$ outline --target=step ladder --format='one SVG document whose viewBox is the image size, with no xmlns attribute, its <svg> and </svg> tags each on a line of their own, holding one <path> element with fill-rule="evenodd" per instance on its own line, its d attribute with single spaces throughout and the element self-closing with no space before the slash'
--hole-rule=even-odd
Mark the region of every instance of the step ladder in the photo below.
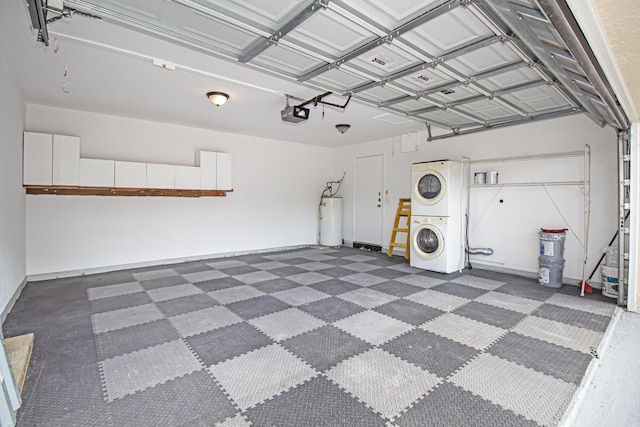
<svg viewBox="0 0 640 427">
<path fill-rule="evenodd" d="M 410 235 L 409 232 L 409 228 L 411 213 L 411 198 L 400 198 L 399 201 L 391 237 L 388 252 L 390 258 L 393 254 L 393 248 L 396 247 L 405 248 L 405 257 L 408 261 L 410 255 L 409 244 Z M 404 243 L 400 243 L 396 242 L 397 234 L 400 233 L 406 233 L 406 239 Z M 401 217 L 407 217 L 406 226 L 400 228 L 400 221 Z"/>
</svg>

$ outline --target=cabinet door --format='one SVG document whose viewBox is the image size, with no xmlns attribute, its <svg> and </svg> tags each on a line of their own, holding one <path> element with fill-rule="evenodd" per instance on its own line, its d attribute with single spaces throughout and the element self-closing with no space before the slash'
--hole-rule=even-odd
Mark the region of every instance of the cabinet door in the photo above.
<svg viewBox="0 0 640 427">
<path fill-rule="evenodd" d="M 213 152 L 200 151 L 196 153 L 196 166 L 200 167 L 201 174 L 200 183 L 200 189 L 207 190 L 213 190 L 217 189 L 217 154 L 219 153 Z"/>
<path fill-rule="evenodd" d="M 80 159 L 80 185 L 87 187 L 114 187 L 114 160 L 90 159 Z"/>
<path fill-rule="evenodd" d="M 24 185 L 52 185 L 52 158 L 53 142 L 51 134 L 45 134 L 29 132 L 24 132 L 24 139 L 23 164 L 23 181 Z"/>
<path fill-rule="evenodd" d="M 149 163 L 147 166 L 147 187 L 155 189 L 175 189 L 175 169 L 174 165 L 154 164 Z"/>
<path fill-rule="evenodd" d="M 53 168 L 52 185 L 78 186 L 79 184 L 80 137 L 56 135 L 53 135 Z"/>
<path fill-rule="evenodd" d="M 147 184 L 147 163 L 115 161 L 115 188 L 146 188 Z"/>
<path fill-rule="evenodd" d="M 231 166 L 232 155 L 227 153 L 217 153 L 217 190 L 232 190 L 232 170 Z"/>
</svg>

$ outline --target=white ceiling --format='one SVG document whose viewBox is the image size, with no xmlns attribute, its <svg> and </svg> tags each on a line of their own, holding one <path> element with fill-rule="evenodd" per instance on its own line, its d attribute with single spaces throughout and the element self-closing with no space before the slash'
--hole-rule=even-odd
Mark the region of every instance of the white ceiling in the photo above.
<svg viewBox="0 0 640 427">
<path fill-rule="evenodd" d="M 48 24 L 50 47 L 37 42 L 24 0 L 14 0 L 4 3 L 0 17 L 0 48 L 28 102 L 205 128 L 221 131 L 330 147 L 352 144 L 426 129 L 426 122 L 444 125 L 433 133 L 480 129 L 490 125 L 528 120 L 544 116 L 590 110 L 593 120 L 612 123 L 607 110 L 597 103 L 571 96 L 555 74 L 539 64 L 535 56 L 511 33 L 507 42 L 497 40 L 507 27 L 492 27 L 458 2 L 406 0 L 394 4 L 375 0 L 345 0 L 326 3 L 332 6 L 310 14 L 275 44 L 268 44 L 267 38 L 315 1 L 283 0 L 265 3 L 257 1 L 156 0 L 70 0 L 65 3 L 106 17 L 101 21 L 77 14 Z M 303 100 L 312 98 L 328 90 L 336 92 L 324 101 L 344 105 L 348 91 L 356 94 L 345 110 L 323 105 L 311 106 L 310 120 L 297 124 L 284 123 L 279 117 L 287 93 Z M 521 15 L 539 39 L 570 59 L 571 55 L 531 0 L 510 0 L 527 13 Z M 376 44 L 376 40 L 442 5 L 456 5 L 386 43 Z M 204 97 L 207 91 L 223 91 L 230 95 L 229 103 L 217 109 Z M 140 22 L 156 26 L 162 37 L 139 29 Z M 376 47 L 348 59 L 347 55 L 370 42 Z M 582 69 L 570 60 L 562 67 L 582 77 Z M 248 60 L 242 58 L 261 42 L 267 47 Z M 334 125 L 347 122 L 353 127 L 344 135 L 337 132 Z M 154 61 L 175 66 L 175 71 L 154 66 Z M 478 80 L 470 77 L 500 69 L 495 73 Z M 447 86 L 454 91 L 446 94 L 439 90 Z M 118 18 L 109 17 L 112 12 L 122 13 Z M 166 31 L 177 33 L 170 41 Z M 384 69 L 379 68 L 379 59 L 386 63 Z M 432 61 L 445 58 L 435 67 Z M 433 88 L 427 95 L 414 96 Z M 137 24 L 119 22 L 124 18 Z M 309 78 L 308 72 L 321 70 Z"/>
</svg>

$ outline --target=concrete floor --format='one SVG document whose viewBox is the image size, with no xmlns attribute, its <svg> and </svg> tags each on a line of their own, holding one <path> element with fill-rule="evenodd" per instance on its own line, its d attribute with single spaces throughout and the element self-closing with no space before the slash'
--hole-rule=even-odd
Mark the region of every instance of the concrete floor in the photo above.
<svg viewBox="0 0 640 427">
<path fill-rule="evenodd" d="M 599 353 L 600 358 L 594 360 L 587 372 L 581 388 L 576 394 L 572 403 L 573 407 L 566 412 L 564 421 L 561 425 L 568 427 L 614 426 L 619 427 L 636 426 L 640 425 L 640 366 L 638 354 L 640 350 L 640 314 L 628 312 L 619 307 L 602 342 Z"/>
</svg>

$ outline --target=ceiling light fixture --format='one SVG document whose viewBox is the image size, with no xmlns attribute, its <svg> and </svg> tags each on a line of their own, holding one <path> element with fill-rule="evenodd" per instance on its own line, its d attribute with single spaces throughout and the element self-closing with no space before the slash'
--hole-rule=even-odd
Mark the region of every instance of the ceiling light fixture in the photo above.
<svg viewBox="0 0 640 427">
<path fill-rule="evenodd" d="M 219 92 L 209 92 L 208 91 L 207 96 L 211 103 L 217 106 L 218 107 L 226 103 L 229 98 L 229 95 L 225 93 Z"/>
<path fill-rule="evenodd" d="M 334 127 L 342 134 L 343 134 L 349 130 L 351 126 L 352 125 L 346 124 L 338 124 Z"/>
</svg>

